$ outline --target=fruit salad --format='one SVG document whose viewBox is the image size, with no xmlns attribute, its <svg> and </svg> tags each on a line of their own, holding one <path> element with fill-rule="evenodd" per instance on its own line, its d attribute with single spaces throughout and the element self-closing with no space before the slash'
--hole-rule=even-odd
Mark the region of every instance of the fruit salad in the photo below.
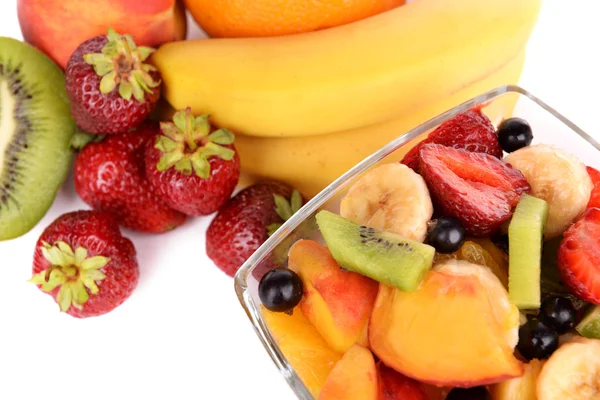
<svg viewBox="0 0 600 400">
<path fill-rule="evenodd" d="M 600 271 L 597 266 L 600 259 L 600 173 L 560 147 L 533 141 L 534 131 L 526 119 L 508 118 L 495 127 L 478 106 L 447 120 L 404 155 L 402 162 L 377 165 L 354 181 L 335 209 L 319 210 L 315 216 L 320 236 L 293 242 L 285 262 L 262 275 L 258 287 L 261 314 L 275 342 L 310 394 L 318 400 L 404 400 L 483 400 L 583 400 L 600 398 Z"/>
</svg>

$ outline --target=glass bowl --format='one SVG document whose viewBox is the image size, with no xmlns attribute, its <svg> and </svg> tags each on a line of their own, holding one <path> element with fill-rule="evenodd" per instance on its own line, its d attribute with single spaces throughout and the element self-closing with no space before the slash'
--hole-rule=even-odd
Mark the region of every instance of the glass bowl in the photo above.
<svg viewBox="0 0 600 400">
<path fill-rule="evenodd" d="M 235 277 L 235 289 L 238 297 L 266 350 L 298 398 L 302 400 L 314 400 L 312 396 L 279 348 L 261 314 L 258 293 L 258 282 L 264 273 L 277 266 L 286 266 L 288 250 L 298 239 L 312 239 L 324 244 L 323 239 L 316 225 L 315 214 L 323 209 L 338 213 L 341 200 L 351 185 L 364 173 L 374 167 L 383 163 L 396 162 L 411 148 L 439 125 L 457 114 L 479 105 L 484 105 L 483 112 L 497 104 L 507 104 L 503 117 L 520 117 L 526 119 L 532 127 L 534 135 L 533 143 L 553 144 L 579 157 L 582 162 L 595 168 L 600 168 L 600 145 L 591 137 L 551 107 L 527 91 L 517 86 L 509 85 L 486 92 L 437 116 L 395 139 L 352 168 L 316 196 L 291 218 L 254 253 L 240 269 Z M 491 121 L 497 125 L 501 121 Z"/>
</svg>

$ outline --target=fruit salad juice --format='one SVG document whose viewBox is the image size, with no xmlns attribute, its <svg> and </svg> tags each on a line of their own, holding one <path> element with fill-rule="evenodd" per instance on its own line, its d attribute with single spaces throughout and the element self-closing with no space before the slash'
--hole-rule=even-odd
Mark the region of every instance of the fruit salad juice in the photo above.
<svg viewBox="0 0 600 400">
<path fill-rule="evenodd" d="M 508 118 L 494 125 L 480 107 L 465 107 L 454 117 L 446 120 L 409 151 L 402 151 L 402 162 L 379 163 L 360 175 L 324 206 L 292 232 L 271 253 L 269 268 L 253 270 L 258 286 L 259 313 L 273 341 L 304 386 L 295 392 L 302 398 L 329 399 L 596 399 L 600 370 L 600 292 L 595 260 L 600 256 L 600 189 L 595 189 L 600 173 L 589 164 L 591 159 L 572 152 L 573 142 L 558 147 L 554 137 L 538 131 L 526 118 Z"/>
</svg>

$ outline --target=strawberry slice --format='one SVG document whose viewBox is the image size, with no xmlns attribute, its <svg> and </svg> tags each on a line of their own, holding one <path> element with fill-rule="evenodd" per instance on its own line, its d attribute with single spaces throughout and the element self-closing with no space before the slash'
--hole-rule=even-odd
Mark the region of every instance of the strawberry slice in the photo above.
<svg viewBox="0 0 600 400">
<path fill-rule="evenodd" d="M 511 217 L 513 208 L 518 202 L 523 193 L 529 192 L 531 188 L 522 173 L 506 163 L 488 154 L 471 152 L 466 150 L 452 148 L 436 144 L 427 144 L 422 146 L 419 154 L 420 160 L 420 171 L 427 184 L 437 209 L 447 216 L 453 216 L 460 220 L 468 234 L 475 236 L 488 236 L 499 228 L 501 224 Z"/>
<path fill-rule="evenodd" d="M 417 171 L 419 166 L 419 153 L 422 146 L 429 143 L 441 144 L 450 147 L 463 149 L 474 152 L 486 153 L 498 158 L 502 158 L 503 152 L 498 140 L 496 131 L 490 120 L 482 113 L 480 108 L 474 108 L 463 113 L 457 115 L 452 119 L 445 122 L 438 127 L 425 139 L 409 151 L 402 160 L 402 163 Z"/>
<path fill-rule="evenodd" d="M 563 282 L 571 292 L 583 300 L 596 304 L 600 304 L 600 208 L 591 208 L 586 211 L 581 219 L 570 227 L 565 233 L 558 250 L 557 265 L 560 276 Z"/>
<path fill-rule="evenodd" d="M 593 208 L 597 207 L 600 208 L 600 171 L 588 166 L 586 168 L 589 175 L 592 181 L 593 185 L 593 189 L 591 193 L 590 199 L 588 203 L 587 208 Z"/>
</svg>

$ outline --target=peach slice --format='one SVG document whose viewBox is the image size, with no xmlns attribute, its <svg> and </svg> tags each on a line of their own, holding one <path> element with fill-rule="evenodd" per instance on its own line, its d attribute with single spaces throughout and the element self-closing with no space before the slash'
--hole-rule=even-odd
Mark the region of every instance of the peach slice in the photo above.
<svg viewBox="0 0 600 400">
<path fill-rule="evenodd" d="M 494 383 L 523 375 L 523 364 L 512 355 L 518 339 L 519 315 L 518 309 L 508 301 L 508 294 L 496 276 L 487 268 L 460 260 L 448 260 L 429 271 L 417 292 L 405 293 L 381 284 L 370 324 L 370 345 L 375 354 L 387 365 L 408 376 L 427 383 L 440 386 L 469 387 Z"/>
<path fill-rule="evenodd" d="M 271 312 L 260 306 L 265 321 L 271 333 L 285 357 L 314 398 L 318 397 L 322 387 L 330 373 L 342 356 L 331 349 L 312 325 L 297 308 L 293 311 L 293 315 Z"/>
<path fill-rule="evenodd" d="M 378 283 L 359 274 L 341 269 L 327 248 L 312 240 L 299 240 L 292 248 L 289 253 L 289 267 L 300 275 L 304 284 L 304 295 L 299 305 L 303 313 L 331 347 L 336 351 L 343 353 L 356 343 L 368 346 L 367 326 L 377 295 Z"/>
<path fill-rule="evenodd" d="M 370 350 L 360 345 L 355 344 L 348 350 L 334 368 L 322 388 L 319 400 L 378 400 L 379 395 L 378 374 L 373 356 Z"/>
</svg>

